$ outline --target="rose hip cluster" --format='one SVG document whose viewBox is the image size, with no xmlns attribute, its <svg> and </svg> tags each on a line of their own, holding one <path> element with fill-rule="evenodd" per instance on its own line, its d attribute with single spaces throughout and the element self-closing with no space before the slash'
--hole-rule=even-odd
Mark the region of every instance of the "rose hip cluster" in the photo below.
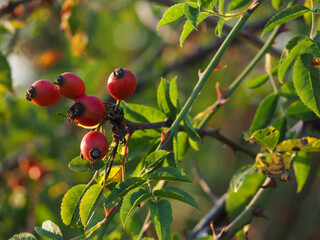
<svg viewBox="0 0 320 240">
<path fill-rule="evenodd" d="M 68 119 L 77 123 L 78 125 L 86 127 L 94 127 L 100 123 L 104 118 L 106 114 L 106 109 L 104 103 L 98 98 L 92 95 L 88 95 L 85 93 L 86 89 L 83 80 L 75 74 L 70 72 L 66 72 L 56 77 L 56 81 L 52 82 L 47 80 L 38 80 L 30 86 L 26 93 L 26 99 L 34 103 L 39 106 L 49 106 L 59 102 L 62 96 L 69 99 L 74 100 L 74 104 L 68 109 Z M 132 72 L 123 68 L 116 68 L 110 75 L 107 83 L 108 91 L 112 97 L 119 101 L 128 99 L 133 93 L 136 87 L 136 79 Z M 105 157 L 108 151 L 109 145 L 106 136 L 97 130 L 91 131 L 84 136 L 81 142 L 80 148 L 82 156 L 91 162 L 94 162 L 100 160 Z"/>
</svg>

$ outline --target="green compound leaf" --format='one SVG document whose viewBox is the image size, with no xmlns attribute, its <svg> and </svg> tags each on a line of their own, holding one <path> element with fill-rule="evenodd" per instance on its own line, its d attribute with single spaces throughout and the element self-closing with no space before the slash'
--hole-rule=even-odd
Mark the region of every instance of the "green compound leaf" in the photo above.
<svg viewBox="0 0 320 240">
<path fill-rule="evenodd" d="M 5 56 L 0 52 L 0 84 L 7 88 L 9 90 L 13 89 L 12 88 L 12 85 L 11 70 L 10 66 Z"/>
<path fill-rule="evenodd" d="M 320 57 L 320 51 L 316 43 L 311 39 L 307 36 L 302 35 L 294 38 L 289 41 L 284 50 L 281 56 L 279 64 L 278 77 L 280 82 L 283 83 L 283 78 L 285 73 L 292 62 L 293 60 L 303 54 L 308 53 L 312 54 L 313 56 Z"/>
<path fill-rule="evenodd" d="M 310 158 L 309 153 L 305 152 L 299 152 L 295 158 L 293 162 L 293 168 L 295 173 L 297 184 L 297 192 L 301 192 L 306 181 L 308 176 L 309 176 L 309 172 L 311 167 L 310 162 Z"/>
<path fill-rule="evenodd" d="M 145 169 L 149 172 L 153 170 L 153 168 L 166 158 L 169 153 L 170 152 L 168 152 L 164 150 L 159 150 L 154 152 L 153 152 L 149 154 L 146 158 L 144 163 L 145 167 Z"/>
<path fill-rule="evenodd" d="M 317 69 L 309 65 L 310 61 L 311 63 L 312 56 L 308 54 L 305 54 L 298 57 L 294 65 L 293 74 L 293 80 L 296 91 L 302 102 L 320 118 L 320 80 L 319 82 L 320 76 L 320 71 Z"/>
<path fill-rule="evenodd" d="M 157 169 L 149 175 L 149 179 L 152 180 L 160 180 L 175 181 L 179 181 L 192 183 L 192 181 L 185 173 L 180 170 L 176 168 L 170 167 L 164 167 Z"/>
<path fill-rule="evenodd" d="M 157 92 L 157 101 L 159 109 L 166 115 L 166 117 L 170 118 L 171 120 L 175 119 L 177 112 L 177 110 L 173 103 L 171 102 L 170 93 L 170 84 L 167 80 L 162 78 L 159 85 Z"/>
<path fill-rule="evenodd" d="M 247 175 L 253 171 L 254 167 L 253 165 L 246 165 L 248 166 L 244 166 L 237 171 L 232 177 L 230 181 L 230 185 L 229 186 L 231 190 L 235 193 L 239 190 L 243 183 Z"/>
<path fill-rule="evenodd" d="M 92 212 L 94 212 L 94 211 L 98 204 L 103 194 L 103 186 L 99 184 L 94 184 L 96 185 L 93 185 L 86 191 L 81 200 L 80 207 L 80 217 L 82 225 L 86 228 L 87 224 Z"/>
<path fill-rule="evenodd" d="M 164 14 L 162 18 L 159 22 L 157 26 L 158 29 L 163 26 L 170 23 L 175 21 L 185 16 L 184 11 L 184 3 L 178 3 L 180 4 L 176 4 L 169 8 Z"/>
<path fill-rule="evenodd" d="M 99 161 L 92 163 L 89 161 L 85 159 L 81 159 L 81 157 L 74 157 L 76 158 L 72 159 L 68 165 L 68 166 L 72 171 L 80 173 L 89 172 L 95 171 L 100 169 L 105 166 L 105 163 L 103 161 Z"/>
<path fill-rule="evenodd" d="M 231 1 L 231 2 L 228 7 L 229 12 L 230 11 L 238 9 L 246 5 L 252 1 L 250 0 L 235 0 Z"/>
<path fill-rule="evenodd" d="M 41 227 L 35 227 L 35 230 L 38 234 L 51 239 L 58 240 L 63 240 L 63 237 L 60 228 L 54 223 L 49 220 L 48 220 L 44 222 L 43 222 Z"/>
<path fill-rule="evenodd" d="M 8 240 L 37 240 L 37 238 L 33 235 L 30 233 L 25 232 L 17 234 L 16 234 Z"/>
<path fill-rule="evenodd" d="M 296 18 L 310 11 L 311 10 L 303 6 L 295 5 L 296 6 L 292 6 L 281 11 L 274 16 L 268 21 L 263 30 L 262 35 L 271 30 L 275 27 L 284 23 L 288 21 Z"/>
<path fill-rule="evenodd" d="M 269 126 L 267 125 L 271 122 L 274 112 L 275 112 L 278 101 L 278 94 L 274 93 L 268 95 L 260 104 L 257 110 L 253 121 L 249 131 L 253 132 L 257 130 Z"/>
<path fill-rule="evenodd" d="M 277 128 L 271 127 L 263 129 L 262 129 L 255 131 L 250 137 L 250 134 L 246 133 L 245 136 L 245 140 L 250 141 L 255 141 L 258 143 L 263 146 L 271 152 L 272 152 L 278 142 L 280 134 L 278 130 L 275 129 Z"/>
<path fill-rule="evenodd" d="M 190 2 L 186 3 L 185 2 L 183 9 L 184 13 L 188 20 L 196 30 L 197 27 L 197 19 L 199 15 L 200 10 L 200 6 L 196 3 Z"/>
<path fill-rule="evenodd" d="M 194 29 L 194 27 L 190 21 L 188 20 L 187 20 L 184 25 L 183 30 L 180 37 L 180 46 L 182 47 L 184 42 L 189 35 Z M 197 20 L 196 25 L 198 25 L 205 19 L 209 16 L 210 16 L 210 13 L 202 12 L 200 12 L 198 17 Z"/>
<path fill-rule="evenodd" d="M 122 197 L 125 195 L 130 191 L 146 183 L 146 180 L 142 178 L 136 177 L 132 177 L 134 178 L 129 178 L 123 182 L 118 183 L 115 187 L 111 192 L 106 201 L 106 203 L 109 203 L 117 199 L 117 198 Z"/>
<path fill-rule="evenodd" d="M 172 187 L 168 187 L 160 190 L 155 190 L 154 192 L 154 196 L 162 197 L 167 198 L 178 200 L 190 205 L 198 209 L 200 209 L 199 208 L 196 202 L 193 197 L 184 191 L 180 189 Z"/>
<path fill-rule="evenodd" d="M 61 207 L 61 216 L 63 223 L 67 226 L 74 225 L 76 220 L 74 215 L 77 213 L 77 209 L 79 204 L 79 202 L 84 193 L 86 189 L 86 185 L 85 184 L 81 184 L 75 186 L 68 190 L 68 191 L 64 196 L 62 200 Z"/>
<path fill-rule="evenodd" d="M 158 237 L 159 240 L 165 240 L 169 239 L 170 232 L 172 221 L 173 223 L 172 210 L 171 205 L 169 201 L 165 200 L 161 200 L 156 202 L 149 200 L 148 203 L 151 215 L 151 218 L 156 230 Z"/>
<path fill-rule="evenodd" d="M 306 121 L 310 121 L 318 119 L 314 112 L 313 112 L 308 108 L 299 100 L 294 102 L 288 107 L 287 112 L 287 116 L 288 116 L 295 119 Z"/>
<path fill-rule="evenodd" d="M 129 216 L 137 205 L 141 203 L 143 201 L 147 199 L 152 196 L 152 194 L 141 188 L 137 189 L 135 189 L 129 192 L 124 198 L 122 206 L 120 210 L 120 218 L 123 224 L 124 226 Z"/>
<path fill-rule="evenodd" d="M 303 137 L 305 138 L 297 139 L 292 139 L 286 140 L 277 145 L 277 149 L 276 147 L 277 152 L 319 152 L 320 150 L 320 139 L 315 138 L 311 137 Z"/>
</svg>

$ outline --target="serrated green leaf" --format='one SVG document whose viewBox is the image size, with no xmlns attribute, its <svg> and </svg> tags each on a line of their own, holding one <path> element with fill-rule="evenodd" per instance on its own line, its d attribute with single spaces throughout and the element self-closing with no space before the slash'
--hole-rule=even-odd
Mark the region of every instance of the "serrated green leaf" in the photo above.
<svg viewBox="0 0 320 240">
<path fill-rule="evenodd" d="M 268 127 L 270 128 L 266 128 L 255 131 L 248 140 L 252 140 L 257 142 L 258 143 L 263 146 L 271 152 L 272 152 L 278 142 L 280 134 L 278 130 L 277 130 L 273 127 Z"/>
<path fill-rule="evenodd" d="M 291 20 L 303 15 L 304 14 L 310 11 L 311 10 L 303 6 L 296 5 L 285 9 L 279 12 L 268 21 L 263 30 L 262 35 L 271 30 L 275 27 L 284 23 Z"/>
<path fill-rule="evenodd" d="M 68 191 L 64 196 L 62 200 L 61 207 L 61 216 L 63 223 L 67 226 L 73 225 L 74 223 L 74 215 L 77 211 L 78 206 L 80 200 L 86 189 L 86 185 L 85 184 L 81 184 L 75 186 L 68 190 Z"/>
<path fill-rule="evenodd" d="M 308 53 L 312 54 L 313 56 L 320 57 L 320 51 L 316 43 L 307 36 L 297 36 L 288 42 L 281 56 L 279 64 L 278 77 L 280 82 L 283 83 L 283 78 L 285 73 L 292 62 L 296 57 L 298 57 L 303 54 Z"/>
<path fill-rule="evenodd" d="M 170 202 L 166 200 L 162 200 L 155 202 L 154 202 L 150 200 L 148 202 L 151 215 L 151 218 L 156 230 L 158 237 L 159 240 L 166 240 L 169 238 L 171 226 L 173 219 L 172 214 L 172 210 Z"/>
<path fill-rule="evenodd" d="M 172 79 L 170 83 L 169 89 L 169 93 L 171 102 L 176 109 L 178 113 L 179 110 L 180 112 L 180 106 L 178 93 L 177 78 L 178 77 L 176 77 Z"/>
<path fill-rule="evenodd" d="M 232 177 L 230 181 L 230 182 L 229 186 L 231 190 L 235 193 L 237 192 L 242 185 L 247 175 L 252 172 L 254 168 L 253 165 L 246 165 L 248 166 L 244 166 L 237 171 Z"/>
<path fill-rule="evenodd" d="M 124 196 L 125 195 L 130 191 L 146 183 L 146 180 L 138 177 L 132 177 L 134 178 L 129 178 L 127 179 L 123 182 L 118 183 L 115 187 L 111 192 L 106 201 L 106 203 L 109 203 L 115 200 L 120 197 Z"/>
<path fill-rule="evenodd" d="M 8 240 L 37 240 L 37 238 L 33 235 L 30 233 L 25 232 L 17 234 L 16 234 Z"/>
<path fill-rule="evenodd" d="M 200 209 L 199 208 L 196 202 L 193 197 L 186 192 L 180 189 L 172 187 L 168 187 L 160 190 L 156 190 L 153 192 L 154 196 L 161 197 L 178 200 L 190 205 L 198 209 Z"/>
<path fill-rule="evenodd" d="M 0 84 L 7 88 L 9 90 L 13 89 L 12 88 L 12 84 L 11 69 L 9 64 L 5 56 L 0 52 Z"/>
<path fill-rule="evenodd" d="M 68 166 L 72 171 L 80 173 L 89 172 L 95 171 L 100 169 L 105 166 L 105 163 L 103 161 L 99 161 L 92 163 L 90 163 L 90 161 L 83 159 L 80 158 L 82 157 L 74 157 L 76 158 L 72 159 L 68 165 Z"/>
<path fill-rule="evenodd" d="M 144 163 L 145 167 L 148 171 L 148 172 L 152 171 L 153 168 L 166 158 L 169 153 L 170 152 L 168 152 L 164 150 L 159 150 L 154 152 L 153 152 L 149 154 L 146 158 Z"/>
<path fill-rule="evenodd" d="M 313 12 L 315 14 L 320 14 L 320 2 L 316 4 L 315 4 L 311 10 L 311 12 Z"/>
<path fill-rule="evenodd" d="M 295 158 L 293 162 L 293 168 L 295 173 L 297 184 L 297 192 L 301 192 L 306 181 L 309 175 L 309 172 L 311 167 L 310 162 L 310 158 L 309 153 L 305 152 L 299 152 Z"/>
<path fill-rule="evenodd" d="M 195 29 L 197 28 L 197 19 L 199 15 L 200 10 L 200 6 L 196 3 L 190 2 L 188 2 L 184 4 L 183 10 L 185 15 Z"/>
<path fill-rule="evenodd" d="M 227 214 L 229 221 L 231 221 L 237 217 L 245 208 L 262 184 L 265 177 L 263 174 L 259 174 L 255 172 L 254 172 L 247 175 L 241 186 L 236 193 L 230 188 L 228 190 L 228 196 L 226 200 L 226 206 Z M 266 189 L 266 191 L 270 191 L 270 189 Z"/>
<path fill-rule="evenodd" d="M 314 112 L 313 112 L 308 108 L 299 100 L 294 102 L 288 107 L 287 112 L 287 116 L 300 120 L 306 121 L 310 121 L 318 119 Z"/>
<path fill-rule="evenodd" d="M 157 101 L 159 109 L 169 118 L 172 120 L 175 119 L 177 113 L 176 108 L 171 101 L 170 94 L 170 84 L 167 80 L 162 78 L 159 85 L 157 92 Z"/>
<path fill-rule="evenodd" d="M 147 199 L 152 196 L 152 194 L 141 188 L 137 189 L 135 189 L 129 192 L 124 198 L 122 206 L 120 210 L 120 218 L 123 224 L 124 226 L 126 222 L 129 215 L 131 214 L 135 207 L 143 201 Z"/>
<path fill-rule="evenodd" d="M 257 110 L 249 131 L 253 132 L 257 130 L 268 126 L 269 122 L 270 123 L 274 113 L 275 112 L 278 101 L 278 94 L 274 93 L 273 93 L 269 95 L 260 103 L 260 104 Z"/>
<path fill-rule="evenodd" d="M 189 20 L 187 20 L 184 25 L 183 30 L 180 37 L 180 46 L 182 47 L 184 42 L 189 35 L 194 29 L 193 25 L 192 24 Z M 200 12 L 198 17 L 196 25 L 198 25 L 205 19 L 209 16 L 210 16 L 210 13 L 202 12 Z"/>
<path fill-rule="evenodd" d="M 320 76 L 320 71 L 310 66 L 309 64 L 313 56 L 305 54 L 298 57 L 294 65 L 293 74 L 293 80 L 296 91 L 302 102 L 319 117 L 320 115 L 320 80 L 319 82 Z"/>
<path fill-rule="evenodd" d="M 311 137 L 305 137 L 301 139 L 292 139 L 286 140 L 282 142 L 279 144 L 278 145 L 276 149 L 279 152 L 293 152 L 291 151 L 298 152 L 319 152 L 320 150 L 320 139 L 315 138 Z"/>
<path fill-rule="evenodd" d="M 80 216 L 81 222 L 84 227 L 86 227 L 90 216 L 97 206 L 103 194 L 103 186 L 99 184 L 94 184 L 89 188 L 83 196 L 81 200 L 80 207 Z"/>
<path fill-rule="evenodd" d="M 252 1 L 250 0 L 235 0 L 231 1 L 231 2 L 228 7 L 229 12 L 230 11 L 238 9 L 250 3 Z"/>
<path fill-rule="evenodd" d="M 160 180 L 175 181 L 179 181 L 192 183 L 192 181 L 185 173 L 180 170 L 176 168 L 170 167 L 162 167 L 158 169 L 157 169 L 150 174 L 149 177 L 150 180 Z"/>
<path fill-rule="evenodd" d="M 184 129 L 185 131 L 188 135 L 193 141 L 200 142 L 201 140 L 201 138 L 194 128 L 187 114 L 186 117 L 184 119 Z"/>
<path fill-rule="evenodd" d="M 221 37 L 221 36 L 223 28 L 225 21 L 225 19 L 224 18 L 220 18 L 216 26 L 215 31 L 215 35 L 219 37 L 220 39 Z"/>
<path fill-rule="evenodd" d="M 183 9 L 184 9 L 184 3 L 180 3 L 172 6 L 165 12 L 162 18 L 159 22 L 157 26 L 158 29 L 163 26 L 179 19 L 185 16 Z"/>
<path fill-rule="evenodd" d="M 35 227 L 35 231 L 40 235 L 56 240 L 63 240 L 63 237 L 60 228 L 54 223 L 49 220 L 43 222 L 41 227 Z"/>
</svg>

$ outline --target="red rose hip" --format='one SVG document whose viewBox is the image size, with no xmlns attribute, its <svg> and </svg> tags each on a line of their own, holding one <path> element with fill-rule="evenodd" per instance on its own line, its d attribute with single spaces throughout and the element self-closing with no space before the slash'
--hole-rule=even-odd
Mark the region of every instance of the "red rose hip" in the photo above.
<svg viewBox="0 0 320 240">
<path fill-rule="evenodd" d="M 108 151 L 109 146 L 108 141 L 105 136 L 101 133 L 97 131 L 93 131 L 88 133 L 83 137 L 80 147 L 81 153 L 85 159 L 89 160 L 91 162 L 95 162 L 104 158 Z"/>
<path fill-rule="evenodd" d="M 32 101 L 34 103 L 39 106 L 48 106 L 52 105 L 56 103 L 61 99 L 61 95 L 60 93 L 53 83 L 47 80 L 39 80 L 35 82 L 29 87 L 29 88 L 26 93 L 26 98 L 28 101 Z"/>
<path fill-rule="evenodd" d="M 100 99 L 94 96 L 90 95 L 84 95 L 76 100 L 74 104 L 69 108 L 68 113 L 68 120 L 73 120 L 77 122 L 77 123 L 87 127 L 91 127 L 96 125 L 101 122 L 105 115 L 105 109 L 104 105 Z"/>
<path fill-rule="evenodd" d="M 70 72 L 66 72 L 56 77 L 56 79 L 54 83 L 61 94 L 62 95 L 67 98 L 75 100 L 76 99 L 84 95 L 85 95 L 85 85 L 82 79 L 75 74 Z"/>
<path fill-rule="evenodd" d="M 136 79 L 132 72 L 126 69 L 122 68 L 118 68 L 113 71 L 109 77 L 108 82 L 108 90 L 111 96 L 117 100 L 125 100 L 129 98 L 133 93 L 136 87 Z"/>
</svg>

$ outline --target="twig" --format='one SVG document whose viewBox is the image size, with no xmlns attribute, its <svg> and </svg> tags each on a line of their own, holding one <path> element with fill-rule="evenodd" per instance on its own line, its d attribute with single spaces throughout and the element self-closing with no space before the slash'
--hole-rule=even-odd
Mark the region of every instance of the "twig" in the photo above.
<svg viewBox="0 0 320 240">
<path fill-rule="evenodd" d="M 193 161 L 192 160 L 192 164 L 193 168 L 192 169 L 195 176 L 195 181 L 197 181 L 205 192 L 209 195 L 214 204 L 216 204 L 219 199 L 218 197 L 213 191 L 203 177 L 201 177 L 199 170 L 196 163 Z"/>
</svg>

